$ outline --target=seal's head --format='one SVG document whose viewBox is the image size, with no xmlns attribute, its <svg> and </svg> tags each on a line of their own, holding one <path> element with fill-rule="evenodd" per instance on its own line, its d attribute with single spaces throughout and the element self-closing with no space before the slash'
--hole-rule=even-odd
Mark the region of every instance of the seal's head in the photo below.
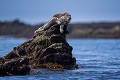
<svg viewBox="0 0 120 80">
<path fill-rule="evenodd" d="M 56 23 L 60 25 L 60 32 L 66 34 L 68 33 L 67 28 L 68 25 L 71 19 L 71 15 L 67 13 L 62 13 L 64 14 L 60 13 L 53 16 L 53 17 L 57 19 L 56 22 Z"/>
<path fill-rule="evenodd" d="M 71 19 L 71 15 L 67 14 L 69 13 L 66 13 L 62 14 L 61 18 L 59 19 L 63 21 L 60 21 L 64 23 L 62 24 L 65 25 L 69 23 Z"/>
<path fill-rule="evenodd" d="M 54 17 L 57 19 L 58 24 L 63 25 L 65 25 L 69 23 L 71 19 L 71 15 L 67 13 L 62 13 L 64 14 L 60 13 L 53 16 Z"/>
</svg>

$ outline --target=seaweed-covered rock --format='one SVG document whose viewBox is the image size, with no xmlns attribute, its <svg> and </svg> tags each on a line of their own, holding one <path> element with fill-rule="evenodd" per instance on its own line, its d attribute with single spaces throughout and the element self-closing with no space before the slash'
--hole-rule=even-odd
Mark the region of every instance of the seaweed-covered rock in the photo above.
<svg viewBox="0 0 120 80">
<path fill-rule="evenodd" d="M 25 42 L 17 47 L 16 47 L 9 53 L 4 57 L 2 58 L 0 58 L 0 76 L 13 75 L 24 75 L 29 74 L 30 70 L 32 69 L 45 68 L 53 70 L 60 70 L 69 69 L 73 69 L 77 67 L 76 63 L 76 59 L 72 56 L 72 50 L 73 48 L 67 43 L 66 38 L 67 29 L 66 24 L 67 26 L 71 17 L 68 13 L 63 13 L 65 14 L 60 13 L 53 16 L 54 17 L 56 17 L 54 22 L 52 21 L 50 21 L 37 30 L 35 32 L 34 36 L 29 40 Z M 57 22 L 61 21 L 60 22 L 60 23 Z"/>
</svg>

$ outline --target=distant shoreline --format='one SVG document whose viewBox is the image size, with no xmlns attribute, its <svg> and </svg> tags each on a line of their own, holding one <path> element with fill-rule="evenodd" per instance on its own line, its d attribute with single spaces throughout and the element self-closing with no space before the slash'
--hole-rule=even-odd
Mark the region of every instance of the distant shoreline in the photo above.
<svg viewBox="0 0 120 80">
<path fill-rule="evenodd" d="M 91 38 L 100 39 L 104 38 L 105 39 L 120 39 L 120 22 L 108 22 L 92 23 L 80 23 L 76 22 L 78 23 L 73 23 L 68 26 L 69 35 L 68 33 L 67 38 Z M 20 20 L 13 20 L 15 21 L 4 22 L 0 22 L 0 36 L 6 36 L 20 38 L 30 38 L 34 35 L 34 31 L 39 28 L 39 27 L 43 25 L 43 22 L 42 24 L 32 25 L 27 24 L 19 21 Z"/>
<path fill-rule="evenodd" d="M 0 38 L 7 38 L 20 39 L 30 39 L 32 37 L 27 38 L 29 37 L 20 37 L 14 36 L 8 35 L 10 36 L 6 35 L 0 35 Z M 120 39 L 120 38 L 71 38 L 67 37 L 67 39 L 77 39 L 75 40 L 80 39 Z"/>
</svg>

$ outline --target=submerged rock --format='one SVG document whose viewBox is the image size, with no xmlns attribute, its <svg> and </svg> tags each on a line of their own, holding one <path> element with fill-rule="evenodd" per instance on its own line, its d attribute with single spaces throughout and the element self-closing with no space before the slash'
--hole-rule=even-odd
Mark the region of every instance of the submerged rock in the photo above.
<svg viewBox="0 0 120 80">
<path fill-rule="evenodd" d="M 32 69 L 47 68 L 45 69 L 57 70 L 72 69 L 77 68 L 76 61 L 77 60 L 73 57 L 72 56 L 72 46 L 69 45 L 66 40 L 66 36 L 65 32 L 67 32 L 66 26 L 67 26 L 69 22 L 68 20 L 70 19 L 67 19 L 72 17 L 68 17 L 68 13 L 60 14 L 62 13 L 54 15 L 56 18 L 61 21 L 61 24 L 54 23 L 54 24 L 47 26 L 47 30 L 40 30 L 39 32 L 39 28 L 37 31 L 31 39 L 15 48 L 9 53 L 4 57 L 2 58 L 0 58 L 0 76 L 13 75 L 24 75 L 29 74 L 30 70 Z M 65 29 L 63 26 L 63 30 L 61 33 L 60 29 L 61 31 L 60 27 L 61 25 L 65 25 Z M 45 25 L 49 23 L 46 23 L 42 29 L 44 29 Z M 64 18 L 61 18 L 62 17 Z M 62 19 L 64 20 L 61 20 Z M 63 32 L 65 33 L 62 33 Z"/>
</svg>

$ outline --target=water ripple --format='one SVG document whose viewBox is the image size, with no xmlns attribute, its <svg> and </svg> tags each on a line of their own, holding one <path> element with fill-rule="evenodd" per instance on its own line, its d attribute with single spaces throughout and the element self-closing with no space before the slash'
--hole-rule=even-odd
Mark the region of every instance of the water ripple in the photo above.
<svg viewBox="0 0 120 80">
<path fill-rule="evenodd" d="M 119 39 L 115 40 L 117 39 L 70 39 L 68 40 L 69 44 L 73 46 L 73 56 L 76 57 L 79 68 L 74 70 L 56 71 L 44 70 L 38 70 L 39 74 L 35 75 L 19 76 L 12 76 L 0 77 L 0 80 L 120 80 L 120 41 Z M 25 41 L 25 39 L 21 40 L 17 39 L 14 39 L 0 38 L 0 56 L 6 55 L 6 52 L 9 52 L 13 47 L 18 45 Z"/>
</svg>

